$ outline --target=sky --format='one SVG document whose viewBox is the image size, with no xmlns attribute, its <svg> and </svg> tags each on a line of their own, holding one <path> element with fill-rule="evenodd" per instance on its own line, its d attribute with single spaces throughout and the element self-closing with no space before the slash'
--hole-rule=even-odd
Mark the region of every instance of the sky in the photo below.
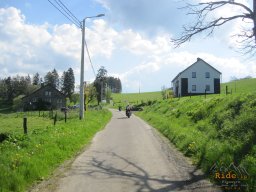
<svg viewBox="0 0 256 192">
<path fill-rule="evenodd" d="M 93 68 L 97 71 L 102 65 L 108 71 L 108 75 L 120 78 L 122 83 L 123 93 L 129 93 L 159 91 L 164 87 L 169 88 L 172 80 L 177 74 L 196 61 L 198 57 L 204 60 L 222 73 L 222 82 L 230 81 L 232 77 L 241 78 L 248 76 L 256 77 L 256 64 L 255 57 L 245 56 L 238 52 L 236 38 L 231 35 L 240 30 L 242 21 L 238 20 L 219 28 L 209 37 L 204 34 L 195 36 L 191 41 L 177 48 L 171 43 L 171 38 L 176 38 L 180 36 L 183 25 L 195 22 L 195 18 L 187 13 L 186 9 L 179 9 L 185 6 L 188 1 L 176 0 L 86 0 L 61 0 L 81 22 L 86 17 L 93 16 L 104 13 L 105 17 L 86 19 L 85 35 L 94 68 L 90 65 L 87 55 L 85 53 L 85 81 L 93 82 L 95 78 Z M 74 71 L 77 85 L 79 88 L 81 59 L 81 43 L 82 35 L 81 30 L 64 16 L 46 0 L 0 0 L 0 78 L 19 75 L 33 75 L 38 72 L 42 78 L 55 68 L 60 76 L 71 67 Z M 242 10 L 231 7 L 226 7 L 218 11 L 212 16 L 227 15 L 232 15 Z M 252 0 L 235 0 L 251 7 Z M 189 0 L 194 3 L 203 2 L 207 0 Z M 248 23 L 246 27 L 252 27 Z"/>
</svg>

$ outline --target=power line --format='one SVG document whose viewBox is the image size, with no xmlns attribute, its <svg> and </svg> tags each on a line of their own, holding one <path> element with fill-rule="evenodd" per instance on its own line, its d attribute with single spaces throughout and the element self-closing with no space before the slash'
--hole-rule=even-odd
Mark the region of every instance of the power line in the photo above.
<svg viewBox="0 0 256 192">
<path fill-rule="evenodd" d="M 49 2 L 63 15 L 70 21 L 74 24 L 79 28 L 82 28 L 81 23 L 77 17 L 73 14 L 61 0 L 54 0 L 55 2 L 55 4 L 50 0 L 47 1 Z M 90 54 L 86 40 L 84 40 L 85 45 L 86 49 L 90 64 L 92 68 L 93 72 L 96 78 L 96 76 L 95 69 L 94 69 L 91 58 Z"/>
<path fill-rule="evenodd" d="M 62 12 L 52 1 L 48 0 L 48 2 L 49 2 L 63 15 L 70 21 L 74 24 L 79 28 L 81 28 L 80 21 L 79 24 L 75 22 L 72 18 L 69 17 L 71 16 L 67 16 L 64 12 L 63 14 L 63 10 Z M 67 11 L 64 10 L 65 13 Z"/>
<path fill-rule="evenodd" d="M 93 72 L 95 76 L 96 79 L 96 75 L 95 70 L 93 66 L 91 58 L 87 44 L 86 40 L 83 42 L 85 42 L 85 46 L 87 51 L 87 56 L 88 54 L 89 61 L 93 70 Z"/>
<path fill-rule="evenodd" d="M 59 1 L 59 3 L 55 0 L 56 3 L 69 15 L 72 20 L 80 25 L 81 27 L 80 23 L 81 25 L 81 22 L 79 20 L 67 7 L 61 0 L 57 0 Z"/>
</svg>

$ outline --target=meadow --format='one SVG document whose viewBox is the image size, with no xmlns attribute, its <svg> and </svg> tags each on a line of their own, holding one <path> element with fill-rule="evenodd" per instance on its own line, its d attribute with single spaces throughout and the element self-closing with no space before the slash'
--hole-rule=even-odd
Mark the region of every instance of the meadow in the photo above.
<svg viewBox="0 0 256 192">
<path fill-rule="evenodd" d="M 65 123 L 63 114 L 59 110 L 56 126 L 53 125 L 53 119 L 49 117 L 49 112 L 41 112 L 39 118 L 39 112 L 20 113 L 0 114 L 0 119 L 1 123 L 0 130 L 0 192 L 11 191 L 25 191 L 38 182 L 47 178 L 52 174 L 54 170 L 66 160 L 76 156 L 91 140 L 95 134 L 97 132 L 102 129 L 111 118 L 111 113 L 105 110 L 96 111 L 92 110 L 85 113 L 85 119 L 79 120 L 77 111 L 69 112 L 67 122 Z M 28 134 L 23 134 L 23 116 L 27 117 Z"/>
<path fill-rule="evenodd" d="M 134 105 L 142 103 L 145 103 L 152 100 L 161 100 L 162 98 L 161 92 L 160 91 L 158 92 L 154 92 L 136 93 L 121 93 L 123 94 L 118 93 L 114 93 L 111 95 L 113 100 L 114 104 L 119 105 L 125 105 L 129 104 Z"/>
</svg>

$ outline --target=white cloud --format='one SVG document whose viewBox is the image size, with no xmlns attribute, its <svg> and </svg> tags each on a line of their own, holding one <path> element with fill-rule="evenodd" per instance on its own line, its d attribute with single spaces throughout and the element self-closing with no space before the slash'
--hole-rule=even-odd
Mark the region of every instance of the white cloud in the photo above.
<svg viewBox="0 0 256 192">
<path fill-rule="evenodd" d="M 160 90 L 162 85 L 170 86 L 172 80 L 177 74 L 188 66 L 195 62 L 198 56 L 221 71 L 223 75 L 223 81 L 228 81 L 230 76 L 243 77 L 249 75 L 255 76 L 256 70 L 256 63 L 253 61 L 241 61 L 241 58 L 225 56 L 219 56 L 214 55 L 214 50 L 210 51 L 199 51 L 192 49 L 186 49 L 185 45 L 182 50 L 173 50 L 170 43 L 170 34 L 163 32 L 155 36 L 148 36 L 130 28 L 117 30 L 108 25 L 110 24 L 103 20 L 94 20 L 86 22 L 90 28 L 86 28 L 86 38 L 93 62 L 96 61 L 102 65 L 106 66 L 106 70 L 111 69 L 108 74 L 118 76 L 122 81 L 124 90 L 133 91 L 138 91 L 139 86 L 146 91 L 153 91 Z M 5 77 L 9 75 L 22 74 L 34 74 L 38 72 L 43 76 L 55 67 L 59 73 L 72 67 L 76 76 L 77 83 L 79 82 L 81 43 L 81 30 L 72 25 L 66 24 L 52 26 L 48 24 L 38 25 L 28 24 L 24 15 L 16 8 L 1 8 L 0 13 L 0 65 L 1 69 L 0 76 Z M 93 76 L 88 75 L 89 65 L 88 60 L 86 62 L 86 77 L 91 80 Z M 124 57 L 120 58 L 117 55 L 123 53 Z M 199 48 L 202 41 L 198 41 Z M 105 62 L 109 62 L 107 67 Z"/>
</svg>

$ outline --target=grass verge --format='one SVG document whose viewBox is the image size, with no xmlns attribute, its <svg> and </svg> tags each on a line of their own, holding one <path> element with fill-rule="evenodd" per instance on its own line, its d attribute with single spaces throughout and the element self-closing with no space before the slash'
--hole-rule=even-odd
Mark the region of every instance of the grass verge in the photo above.
<svg viewBox="0 0 256 192">
<path fill-rule="evenodd" d="M 150 106 L 144 108 L 144 111 L 136 113 L 166 136 L 169 140 L 175 144 L 177 148 L 187 156 L 191 157 L 193 161 L 197 166 L 202 168 L 210 177 L 220 184 L 224 180 L 216 178 L 216 173 L 212 172 L 214 166 L 219 165 L 227 169 L 226 174 L 230 171 L 236 174 L 238 180 L 242 180 L 245 186 L 241 191 L 255 191 L 256 189 L 256 103 L 256 95 L 252 93 L 251 94 L 235 95 L 213 95 L 207 98 L 196 96 L 191 98 L 187 97 L 179 99 L 173 99 L 157 102 Z M 234 165 L 240 170 L 244 173 L 238 172 L 229 166 Z M 243 179 L 241 176 L 247 176 Z"/>
<path fill-rule="evenodd" d="M 1 128 L 1 132 L 6 131 L 5 136 L 0 144 L 0 192 L 11 191 L 24 191 L 34 183 L 47 178 L 59 165 L 79 152 L 85 145 L 89 143 L 95 134 L 97 132 L 102 129 L 111 118 L 111 113 L 105 109 L 101 111 L 90 111 L 86 113 L 84 120 L 78 120 L 77 118 L 69 119 L 66 124 L 64 121 L 60 121 L 53 127 L 52 121 L 45 118 L 31 117 L 27 120 L 33 122 L 39 122 L 30 125 L 28 135 L 24 135 L 18 131 L 10 131 L 10 127 Z M 15 128 L 17 122 L 20 118 L 16 115 L 10 115 L 8 120 L 13 122 L 12 126 Z M 44 123 L 38 123 L 43 119 Z"/>
</svg>

